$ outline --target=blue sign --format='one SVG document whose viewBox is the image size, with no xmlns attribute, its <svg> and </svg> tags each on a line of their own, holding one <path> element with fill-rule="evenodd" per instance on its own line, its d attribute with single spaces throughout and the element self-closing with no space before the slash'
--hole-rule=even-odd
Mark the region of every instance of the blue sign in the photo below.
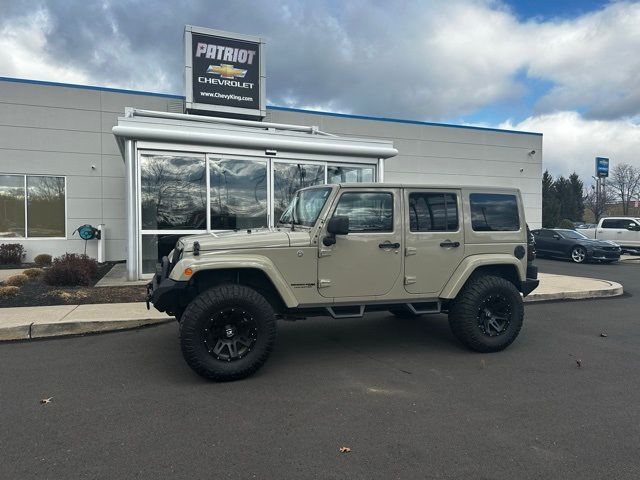
<svg viewBox="0 0 640 480">
<path fill-rule="evenodd" d="M 608 177 L 609 169 L 609 158 L 601 157 L 597 157 L 595 158 L 596 166 L 596 176 L 599 177 Z"/>
</svg>

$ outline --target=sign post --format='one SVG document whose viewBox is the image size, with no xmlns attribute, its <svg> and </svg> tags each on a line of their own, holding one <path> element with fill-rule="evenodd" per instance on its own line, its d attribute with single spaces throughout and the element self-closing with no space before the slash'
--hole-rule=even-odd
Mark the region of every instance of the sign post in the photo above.
<svg viewBox="0 0 640 480">
<path fill-rule="evenodd" d="M 264 41 L 259 37 L 233 33 L 188 25 L 185 28 L 185 108 L 187 112 L 220 116 L 247 117 L 253 119 L 263 119 L 266 115 L 266 102 Z"/>
</svg>

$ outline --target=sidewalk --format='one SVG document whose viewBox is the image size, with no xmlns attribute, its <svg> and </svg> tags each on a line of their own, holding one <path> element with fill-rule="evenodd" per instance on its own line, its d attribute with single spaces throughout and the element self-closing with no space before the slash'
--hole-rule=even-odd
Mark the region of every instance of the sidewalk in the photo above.
<svg viewBox="0 0 640 480">
<path fill-rule="evenodd" d="M 169 322 L 175 319 L 154 309 L 148 310 L 143 302 L 132 303 L 73 305 L 34 307 L 0 308 L 0 341 L 11 340 L 21 340 L 119 330 Z M 547 274 L 539 274 L 540 286 L 533 293 L 526 297 L 525 302 L 608 297 L 623 295 L 623 285 L 606 280 Z"/>
</svg>

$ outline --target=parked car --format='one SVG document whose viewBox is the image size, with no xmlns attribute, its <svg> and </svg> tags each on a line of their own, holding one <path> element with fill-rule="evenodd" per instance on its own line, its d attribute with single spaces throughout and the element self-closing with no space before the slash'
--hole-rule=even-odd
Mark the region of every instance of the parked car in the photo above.
<svg viewBox="0 0 640 480">
<path fill-rule="evenodd" d="M 148 301 L 158 310 L 170 312 L 180 321 L 180 340 L 184 359 L 195 372 L 212 380 L 235 380 L 254 373 L 266 360 L 275 344 L 276 320 L 328 315 L 337 319 L 360 317 L 371 311 L 388 311 L 396 317 L 417 317 L 423 314 L 448 313 L 452 333 L 468 348 L 482 352 L 496 352 L 509 346 L 519 334 L 524 318 L 523 298 L 538 286 L 537 269 L 528 258 L 526 224 L 520 191 L 513 189 L 363 183 L 315 186 L 298 191 L 275 228 L 189 236 L 181 238 L 162 264 L 149 287 Z"/>
<path fill-rule="evenodd" d="M 562 229 L 537 229 L 532 232 L 535 238 L 537 257 L 543 257 L 544 256 L 569 259 L 576 263 L 584 263 L 590 261 L 597 261 L 605 263 L 611 263 L 619 260 L 621 253 L 621 248 L 615 243 L 610 241 L 589 239 L 581 233 L 574 230 Z"/>
<path fill-rule="evenodd" d="M 612 241 L 621 246 L 623 251 L 627 251 L 635 254 L 640 253 L 640 219 L 629 217 L 605 217 L 600 219 L 599 223 L 593 228 L 586 229 L 581 231 L 585 236 L 592 239 Z"/>
</svg>

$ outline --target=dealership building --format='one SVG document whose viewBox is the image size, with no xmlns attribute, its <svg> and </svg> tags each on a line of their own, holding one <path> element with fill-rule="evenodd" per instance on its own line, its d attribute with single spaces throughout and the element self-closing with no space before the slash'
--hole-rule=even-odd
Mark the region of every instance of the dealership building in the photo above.
<svg viewBox="0 0 640 480">
<path fill-rule="evenodd" d="M 530 227 L 541 226 L 542 134 L 535 133 L 311 111 L 273 106 L 263 108 L 261 121 L 184 114 L 191 99 L 181 96 L 7 78 L 0 78 L 0 243 L 23 243 L 29 260 L 41 253 L 83 252 L 105 261 L 126 261 L 129 279 L 144 278 L 154 271 L 156 260 L 182 235 L 233 229 L 251 229 L 274 226 L 294 191 L 301 187 L 325 183 L 386 181 L 435 185 L 519 187 Z M 76 230 L 86 224 L 101 228 L 100 239 L 82 240 Z"/>
</svg>

